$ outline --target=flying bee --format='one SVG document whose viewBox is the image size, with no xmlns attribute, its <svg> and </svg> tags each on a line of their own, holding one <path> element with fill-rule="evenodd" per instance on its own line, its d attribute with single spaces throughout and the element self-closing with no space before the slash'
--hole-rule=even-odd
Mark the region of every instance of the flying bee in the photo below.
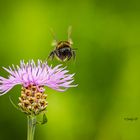
<svg viewBox="0 0 140 140">
<path fill-rule="evenodd" d="M 76 55 L 75 53 L 75 49 L 72 48 L 73 43 L 71 37 L 71 27 L 69 27 L 68 30 L 68 40 L 66 41 L 57 41 L 56 37 L 55 37 L 53 33 L 54 39 L 54 40 L 52 44 L 52 46 L 53 46 L 55 47 L 53 51 L 50 53 L 48 58 L 52 60 L 54 57 L 55 57 L 61 61 L 63 62 L 66 61 L 70 60 L 73 56 L 74 60 Z"/>
</svg>

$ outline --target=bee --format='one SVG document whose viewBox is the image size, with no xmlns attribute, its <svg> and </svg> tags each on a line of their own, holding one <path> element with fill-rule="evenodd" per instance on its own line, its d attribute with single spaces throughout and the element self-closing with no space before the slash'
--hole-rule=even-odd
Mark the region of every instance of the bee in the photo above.
<svg viewBox="0 0 140 140">
<path fill-rule="evenodd" d="M 55 47 L 53 51 L 52 50 L 48 57 L 49 59 L 53 60 L 55 56 L 58 60 L 59 60 L 63 62 L 66 61 L 70 60 L 72 58 L 72 56 L 74 60 L 76 55 L 75 53 L 75 49 L 72 48 L 73 43 L 71 37 L 71 29 L 73 28 L 69 27 L 68 30 L 68 39 L 64 41 L 57 41 L 56 37 L 55 37 L 53 33 L 54 39 L 54 40 L 52 44 L 52 46 L 53 46 Z"/>
</svg>

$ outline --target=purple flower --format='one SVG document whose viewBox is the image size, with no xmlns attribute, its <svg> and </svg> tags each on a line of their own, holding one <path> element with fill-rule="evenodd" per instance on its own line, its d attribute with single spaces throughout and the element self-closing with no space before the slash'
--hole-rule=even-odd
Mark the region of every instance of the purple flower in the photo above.
<svg viewBox="0 0 140 140">
<path fill-rule="evenodd" d="M 38 60 L 37 64 L 32 60 L 24 64 L 24 60 L 20 62 L 20 66 L 16 66 L 12 65 L 12 67 L 7 68 L 3 67 L 9 74 L 8 78 L 5 78 L 0 76 L 0 90 L 1 94 L 0 95 L 2 95 L 6 93 L 10 90 L 16 85 L 20 85 L 19 84 L 26 88 L 31 85 L 36 85 L 34 86 L 39 87 L 40 92 L 43 92 L 44 88 L 41 89 L 40 86 L 46 86 L 58 91 L 64 91 L 68 88 L 71 87 L 75 87 L 78 85 L 72 85 L 70 84 L 74 81 L 73 78 L 74 74 L 68 74 L 68 70 L 65 70 L 67 69 L 61 67 L 61 65 L 57 65 L 56 67 L 48 66 L 47 62 L 43 62 L 40 60 Z"/>
</svg>

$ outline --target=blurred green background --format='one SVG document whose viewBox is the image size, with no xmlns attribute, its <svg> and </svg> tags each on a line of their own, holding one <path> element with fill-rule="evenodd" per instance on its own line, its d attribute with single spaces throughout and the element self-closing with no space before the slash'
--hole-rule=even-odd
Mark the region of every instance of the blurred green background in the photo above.
<svg viewBox="0 0 140 140">
<path fill-rule="evenodd" d="M 76 61 L 71 60 L 70 62 L 62 64 L 67 66 L 71 73 L 76 73 L 74 82 L 80 85 L 76 88 L 72 88 L 64 93 L 58 92 L 47 88 L 48 100 L 49 104 L 47 113 L 48 121 L 47 125 L 37 126 L 35 136 L 35 140 L 120 140 L 140 140 L 140 55 L 140 2 L 137 0 L 69 0 L 66 1 L 62 0 L 36 0 L 32 1 L 28 0 L 21 1 L 11 0 L 0 0 L 0 75 L 7 76 L 7 74 L 2 68 L 2 66 L 8 66 L 12 64 L 18 64 L 21 59 L 27 60 L 32 59 L 36 60 L 39 59 L 45 60 L 49 53 L 53 48 L 51 45 L 53 38 L 50 32 L 51 27 L 61 41 L 67 39 L 67 30 L 69 25 L 73 26 L 72 38 L 74 43 L 73 48 L 77 48 L 76 55 L 77 53 Z M 7 94 L 0 97 L 0 140 L 26 140 L 26 116 L 14 108 L 9 101 L 9 94 L 16 104 L 20 95 L 20 86 L 17 86 Z M 58 62 L 55 60 L 48 63 L 55 66 Z"/>
</svg>

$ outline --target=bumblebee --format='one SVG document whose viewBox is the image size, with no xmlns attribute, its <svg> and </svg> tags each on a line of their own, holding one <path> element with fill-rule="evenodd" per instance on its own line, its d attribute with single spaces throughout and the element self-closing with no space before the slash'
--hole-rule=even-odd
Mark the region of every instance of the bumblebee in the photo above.
<svg viewBox="0 0 140 140">
<path fill-rule="evenodd" d="M 55 57 L 59 60 L 63 62 L 66 61 L 70 60 L 73 56 L 74 60 L 76 55 L 75 53 L 75 49 L 74 49 L 71 47 L 73 43 L 71 37 L 70 38 L 71 34 L 71 27 L 69 27 L 68 30 L 68 40 L 66 41 L 57 41 L 57 40 L 55 37 L 53 42 L 52 45 L 53 46 L 56 48 L 49 54 L 48 58 L 52 60 L 53 60 L 54 56 Z M 54 34 L 53 35 L 54 37 Z"/>
</svg>

